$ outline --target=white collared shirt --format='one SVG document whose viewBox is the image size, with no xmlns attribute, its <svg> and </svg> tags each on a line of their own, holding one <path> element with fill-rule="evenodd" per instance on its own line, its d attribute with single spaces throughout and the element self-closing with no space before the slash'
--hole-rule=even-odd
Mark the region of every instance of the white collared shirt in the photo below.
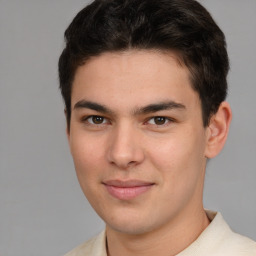
<svg viewBox="0 0 256 256">
<path fill-rule="evenodd" d="M 248 238 L 233 232 L 225 221 L 220 213 L 213 212 L 207 210 L 206 213 L 211 222 L 208 226 L 195 241 L 184 250 L 175 256 L 256 256 L 256 242 Z M 106 247 L 106 239 L 105 230 L 102 233 L 74 249 L 70 252 L 63 256 L 107 256 Z"/>
</svg>

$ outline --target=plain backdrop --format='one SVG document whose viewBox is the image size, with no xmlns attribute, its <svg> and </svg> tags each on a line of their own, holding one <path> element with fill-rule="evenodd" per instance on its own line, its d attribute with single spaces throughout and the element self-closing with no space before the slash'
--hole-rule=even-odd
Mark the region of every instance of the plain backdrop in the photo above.
<svg viewBox="0 0 256 256">
<path fill-rule="evenodd" d="M 90 207 L 79 187 L 65 136 L 65 123 L 62 100 L 58 88 L 57 61 L 63 47 L 63 34 L 65 29 L 79 10 L 86 5 L 87 1 L 77 0 L 0 0 L 0 198 L 0 256 L 47 256 L 62 255 L 104 228 L 103 223 Z M 206 177 L 204 207 L 223 212 L 224 217 L 234 230 L 256 240 L 256 172 L 255 168 L 256 148 L 256 104 L 255 100 L 256 90 L 255 78 L 256 68 L 256 0 L 201 0 L 202 5 L 206 6 L 226 35 L 231 65 L 231 71 L 229 75 L 229 101 L 233 110 L 233 120 L 228 141 L 221 155 L 209 162 Z"/>
</svg>

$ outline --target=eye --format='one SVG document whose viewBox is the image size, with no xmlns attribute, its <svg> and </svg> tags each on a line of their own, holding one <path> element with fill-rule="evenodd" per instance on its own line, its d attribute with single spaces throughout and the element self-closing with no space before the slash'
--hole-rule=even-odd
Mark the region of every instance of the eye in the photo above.
<svg viewBox="0 0 256 256">
<path fill-rule="evenodd" d="M 87 118 L 86 119 L 87 122 L 91 124 L 98 125 L 107 123 L 107 122 L 106 118 L 105 118 L 101 116 L 98 116 L 94 115 L 96 116 L 91 116 Z"/>
<path fill-rule="evenodd" d="M 150 119 L 149 119 L 148 123 L 152 125 L 157 125 L 159 126 L 167 124 L 167 123 L 171 120 L 165 117 L 159 116 L 155 117 L 154 117 Z"/>
</svg>

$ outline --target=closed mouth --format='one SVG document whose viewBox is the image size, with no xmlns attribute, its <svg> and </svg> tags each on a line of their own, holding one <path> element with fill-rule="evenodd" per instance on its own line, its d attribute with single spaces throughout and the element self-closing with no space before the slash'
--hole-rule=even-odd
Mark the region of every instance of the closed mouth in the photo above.
<svg viewBox="0 0 256 256">
<path fill-rule="evenodd" d="M 138 180 L 129 180 L 125 181 L 119 180 L 109 180 L 103 183 L 105 186 L 110 195 L 120 200 L 130 200 L 150 190 L 154 185 L 154 184 L 155 183 Z"/>
</svg>

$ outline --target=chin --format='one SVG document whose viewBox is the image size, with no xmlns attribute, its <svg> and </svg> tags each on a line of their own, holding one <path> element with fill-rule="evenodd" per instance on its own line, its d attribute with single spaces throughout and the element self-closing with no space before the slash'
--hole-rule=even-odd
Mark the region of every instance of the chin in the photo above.
<svg viewBox="0 0 256 256">
<path fill-rule="evenodd" d="M 142 223 L 141 223 L 137 225 L 135 223 L 131 224 L 131 220 L 129 223 L 127 223 L 120 225 L 111 224 L 107 224 L 107 229 L 109 228 L 116 231 L 116 232 L 129 235 L 141 235 L 149 232 L 152 230 L 147 226 L 143 226 Z"/>
<path fill-rule="evenodd" d="M 121 215 L 117 216 L 110 218 L 112 219 L 105 220 L 105 221 L 107 228 L 111 229 L 117 232 L 129 235 L 141 235 L 151 231 L 155 228 L 154 227 L 152 220 L 149 216 L 145 217 L 141 216 L 130 216 L 128 217 L 125 212 Z"/>
</svg>

